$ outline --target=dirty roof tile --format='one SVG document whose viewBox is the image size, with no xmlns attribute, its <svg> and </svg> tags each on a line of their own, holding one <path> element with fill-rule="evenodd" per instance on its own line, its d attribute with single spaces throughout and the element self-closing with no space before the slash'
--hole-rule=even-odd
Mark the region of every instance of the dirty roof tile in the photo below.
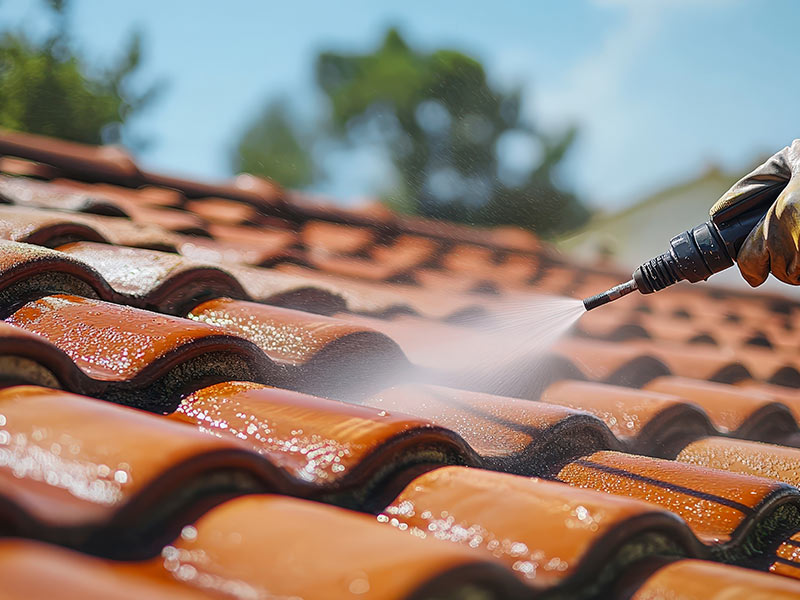
<svg viewBox="0 0 800 600">
<path fill-rule="evenodd" d="M 703 551 L 686 526 L 674 514 L 647 503 L 588 490 L 580 490 L 563 484 L 499 473 L 456 467 L 445 467 L 420 476 L 379 516 L 379 520 L 412 536 L 446 541 L 460 547 L 469 547 L 486 556 L 492 556 L 504 563 L 525 583 L 537 591 L 559 593 L 566 597 L 581 598 L 600 593 L 631 560 L 666 551 L 691 556 L 702 555 Z"/>
<path fill-rule="evenodd" d="M 332 397 L 350 397 L 377 390 L 408 374 L 409 366 L 402 352 L 395 342 L 381 333 L 348 321 L 285 308 L 221 298 L 202 303 L 191 310 L 188 317 L 196 321 L 219 327 L 229 333 L 249 340 L 257 345 L 276 363 L 291 367 L 292 381 L 288 385 L 304 392 Z"/>
<path fill-rule="evenodd" d="M 561 381 L 553 384 L 546 389 L 540 398 L 542 402 L 551 403 L 589 412 L 601 419 L 630 452 L 671 459 L 690 442 L 717 433 L 705 412 L 697 405 L 675 395 L 589 382 Z"/>
<path fill-rule="evenodd" d="M 577 487 L 646 501 L 662 507 L 681 517 L 701 541 L 711 547 L 713 555 L 722 560 L 748 566 L 761 555 L 785 538 L 786 532 L 800 530 L 800 492 L 789 486 L 770 479 L 713 469 L 685 463 L 612 452 L 599 452 L 567 464 L 558 475 L 558 480 Z M 786 504 L 793 505 L 786 511 Z"/>
<path fill-rule="evenodd" d="M 358 403 L 378 409 L 400 411 L 427 419 L 460 435 L 482 458 L 486 466 L 498 470 L 530 475 L 552 475 L 569 460 L 590 451 L 617 447 L 617 442 L 603 424 L 586 414 L 565 408 L 530 401 L 428 385 L 401 385 L 382 391 Z"/>
<path fill-rule="evenodd" d="M 399 412 L 373 409 L 245 382 L 226 382 L 202 389 L 185 397 L 173 418 L 196 425 L 202 430 L 221 437 L 242 440 L 255 451 L 289 472 L 296 481 L 296 494 L 362 510 L 371 510 L 383 508 L 421 470 L 449 464 L 477 465 L 478 461 L 471 449 L 455 434 L 424 419 L 408 416 Z"/>
<path fill-rule="evenodd" d="M 0 176 L 0 197 L 11 204 L 36 208 L 89 213 L 109 216 L 124 217 L 129 216 L 121 206 L 109 199 L 85 193 L 80 193 L 68 187 L 50 183 L 45 184 L 26 178 Z"/>
<path fill-rule="evenodd" d="M 67 354 L 92 382 L 91 395 L 158 412 L 170 412 L 175 409 L 182 395 L 209 384 L 232 379 L 270 383 L 281 382 L 283 370 L 267 358 L 262 351 L 250 342 L 209 325 L 114 304 L 67 295 L 53 295 L 27 303 L 9 317 L 8 322 L 43 337 Z"/>
<path fill-rule="evenodd" d="M 771 444 L 718 437 L 709 437 L 690 443 L 677 455 L 676 460 L 712 468 L 773 479 L 800 487 L 800 450 Z"/>
<path fill-rule="evenodd" d="M 2 205 L 0 209 L 0 238 L 50 247 L 56 247 L 70 242 L 81 241 L 103 242 L 129 246 L 158 249 L 175 250 L 175 240 L 170 232 L 156 225 L 137 223 L 122 218 L 56 211 L 46 211 L 30 208 Z"/>
<path fill-rule="evenodd" d="M 100 242 L 108 242 L 106 238 L 83 219 L 81 215 L 64 213 L 57 211 L 42 211 L 28 207 L 0 206 L 0 238 L 20 242 L 25 242 L 41 246 L 52 247 L 71 241 L 84 240 Z"/>
<path fill-rule="evenodd" d="M 760 393 L 753 390 L 748 391 L 736 386 L 679 377 L 660 377 L 648 383 L 644 389 L 679 396 L 702 407 L 708 415 L 719 432 L 739 438 L 777 442 L 785 437 L 798 432 L 798 426 L 790 410 L 775 397 L 766 393 Z"/>
<path fill-rule="evenodd" d="M 237 279 L 222 269 L 207 263 L 198 263 L 176 254 L 136 248 L 129 248 L 85 242 L 78 242 L 59 247 L 60 251 L 96 269 L 105 279 L 126 304 L 175 315 L 184 315 L 196 304 L 206 299 L 222 296 L 243 298 L 248 297 Z"/>
<path fill-rule="evenodd" d="M 29 244 L 0 240 L 0 314 L 5 316 L 29 300 L 55 293 L 64 293 L 107 300 L 112 298 L 113 292 L 101 275 L 84 263 L 60 252 L 39 246 Z"/>
<path fill-rule="evenodd" d="M 554 345 L 551 352 L 564 357 L 571 361 L 585 378 L 596 381 L 638 387 L 659 376 L 670 374 L 669 367 L 658 358 L 630 344 L 620 344 L 575 338 L 562 340 Z"/>
<path fill-rule="evenodd" d="M 104 555 L 130 558 L 151 555 L 179 532 L 181 526 L 227 495 L 284 489 L 282 474 L 239 443 L 210 436 L 179 423 L 132 409 L 93 399 L 38 387 L 13 387 L 0 391 L 4 459 L 0 468 L 1 512 L 15 514 L 10 534 L 49 541 Z"/>
<path fill-rule="evenodd" d="M 75 364 L 67 354 L 44 338 L 40 336 L 0 320 L 0 385 L 5 386 L 26 383 L 56 388 L 64 388 L 75 391 L 83 391 L 91 388 L 91 383 L 85 375 Z"/>
</svg>

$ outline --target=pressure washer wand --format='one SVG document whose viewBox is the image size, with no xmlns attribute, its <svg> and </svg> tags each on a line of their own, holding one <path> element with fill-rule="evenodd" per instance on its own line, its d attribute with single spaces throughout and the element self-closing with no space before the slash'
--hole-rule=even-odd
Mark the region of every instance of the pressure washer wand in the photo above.
<svg viewBox="0 0 800 600">
<path fill-rule="evenodd" d="M 631 280 L 583 301 L 586 310 L 591 310 L 631 293 L 636 290 L 645 295 L 663 289 L 681 280 L 692 282 L 704 281 L 713 274 L 732 266 L 740 248 L 749 234 L 764 216 L 772 203 L 773 197 L 752 198 L 745 206 L 735 206 L 716 215 L 710 220 L 672 238 L 668 251 L 644 263 L 635 270 Z"/>
</svg>

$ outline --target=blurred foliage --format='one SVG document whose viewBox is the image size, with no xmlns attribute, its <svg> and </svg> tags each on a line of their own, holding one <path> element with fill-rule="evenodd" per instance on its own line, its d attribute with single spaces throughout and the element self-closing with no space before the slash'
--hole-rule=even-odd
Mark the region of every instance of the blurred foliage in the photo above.
<svg viewBox="0 0 800 600">
<path fill-rule="evenodd" d="M 300 187 L 310 184 L 313 180 L 314 171 L 308 142 L 294 124 L 287 107 L 286 100 L 272 100 L 265 108 L 249 125 L 240 140 L 232 157 L 232 165 L 235 172 L 246 172 L 270 177 L 288 187 Z"/>
<path fill-rule="evenodd" d="M 80 56 L 70 41 L 68 3 L 64 0 L 48 0 L 54 19 L 52 31 L 42 40 L 34 40 L 22 32 L 4 31 L 0 36 L 0 127 L 62 138 L 91 144 L 120 142 L 128 120 L 153 100 L 161 87 L 153 85 L 141 93 L 133 93 L 128 83 L 139 67 L 141 55 L 141 37 L 133 33 L 119 59 L 107 69 L 96 69 Z M 128 146 L 141 146 L 145 142 L 126 136 L 125 140 Z"/>
<path fill-rule="evenodd" d="M 514 224 L 548 235 L 574 228 L 586 222 L 589 212 L 575 196 L 559 186 L 554 175 L 576 136 L 573 129 L 555 137 L 544 133 L 522 118 L 520 90 L 501 92 L 490 85 L 482 65 L 473 58 L 454 50 L 438 50 L 428 53 L 412 49 L 395 29 L 390 29 L 378 49 L 368 54 L 320 53 L 315 64 L 316 82 L 329 102 L 328 120 L 317 128 L 317 143 L 334 141 L 342 146 L 379 148 L 389 156 L 397 172 L 399 185 L 385 194 L 385 198 L 394 208 L 423 216 L 481 225 Z M 234 165 L 291 185 L 300 185 L 322 172 L 321 164 L 314 170 L 314 139 L 293 127 L 291 114 L 273 104 L 250 126 L 241 139 Z"/>
</svg>

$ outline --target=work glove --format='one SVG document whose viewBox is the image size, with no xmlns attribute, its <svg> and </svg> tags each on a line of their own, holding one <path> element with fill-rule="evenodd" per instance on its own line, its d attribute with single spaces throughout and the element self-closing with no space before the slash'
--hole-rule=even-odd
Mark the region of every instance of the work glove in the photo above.
<svg viewBox="0 0 800 600">
<path fill-rule="evenodd" d="M 711 207 L 710 216 L 715 223 L 723 222 L 755 205 L 772 200 L 771 205 L 763 218 L 745 240 L 736 258 L 740 270 L 745 280 L 753 287 L 763 284 L 770 272 L 781 281 L 800 286 L 800 140 L 795 140 L 792 144 L 774 155 L 763 164 L 735 184 Z"/>
</svg>

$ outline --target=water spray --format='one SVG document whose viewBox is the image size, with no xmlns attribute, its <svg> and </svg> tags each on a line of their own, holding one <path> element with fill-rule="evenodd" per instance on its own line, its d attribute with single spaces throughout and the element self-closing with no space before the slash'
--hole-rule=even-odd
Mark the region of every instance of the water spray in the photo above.
<svg viewBox="0 0 800 600">
<path fill-rule="evenodd" d="M 591 310 L 627 295 L 637 290 L 641 293 L 648 294 L 661 290 L 679 281 L 685 280 L 693 283 L 706 280 L 713 274 L 732 266 L 744 241 L 764 216 L 774 200 L 773 194 L 757 194 L 746 201 L 726 208 L 713 216 L 711 220 L 679 234 L 671 239 L 668 251 L 644 263 L 635 270 L 631 280 L 584 300 L 585 310 Z"/>
</svg>

